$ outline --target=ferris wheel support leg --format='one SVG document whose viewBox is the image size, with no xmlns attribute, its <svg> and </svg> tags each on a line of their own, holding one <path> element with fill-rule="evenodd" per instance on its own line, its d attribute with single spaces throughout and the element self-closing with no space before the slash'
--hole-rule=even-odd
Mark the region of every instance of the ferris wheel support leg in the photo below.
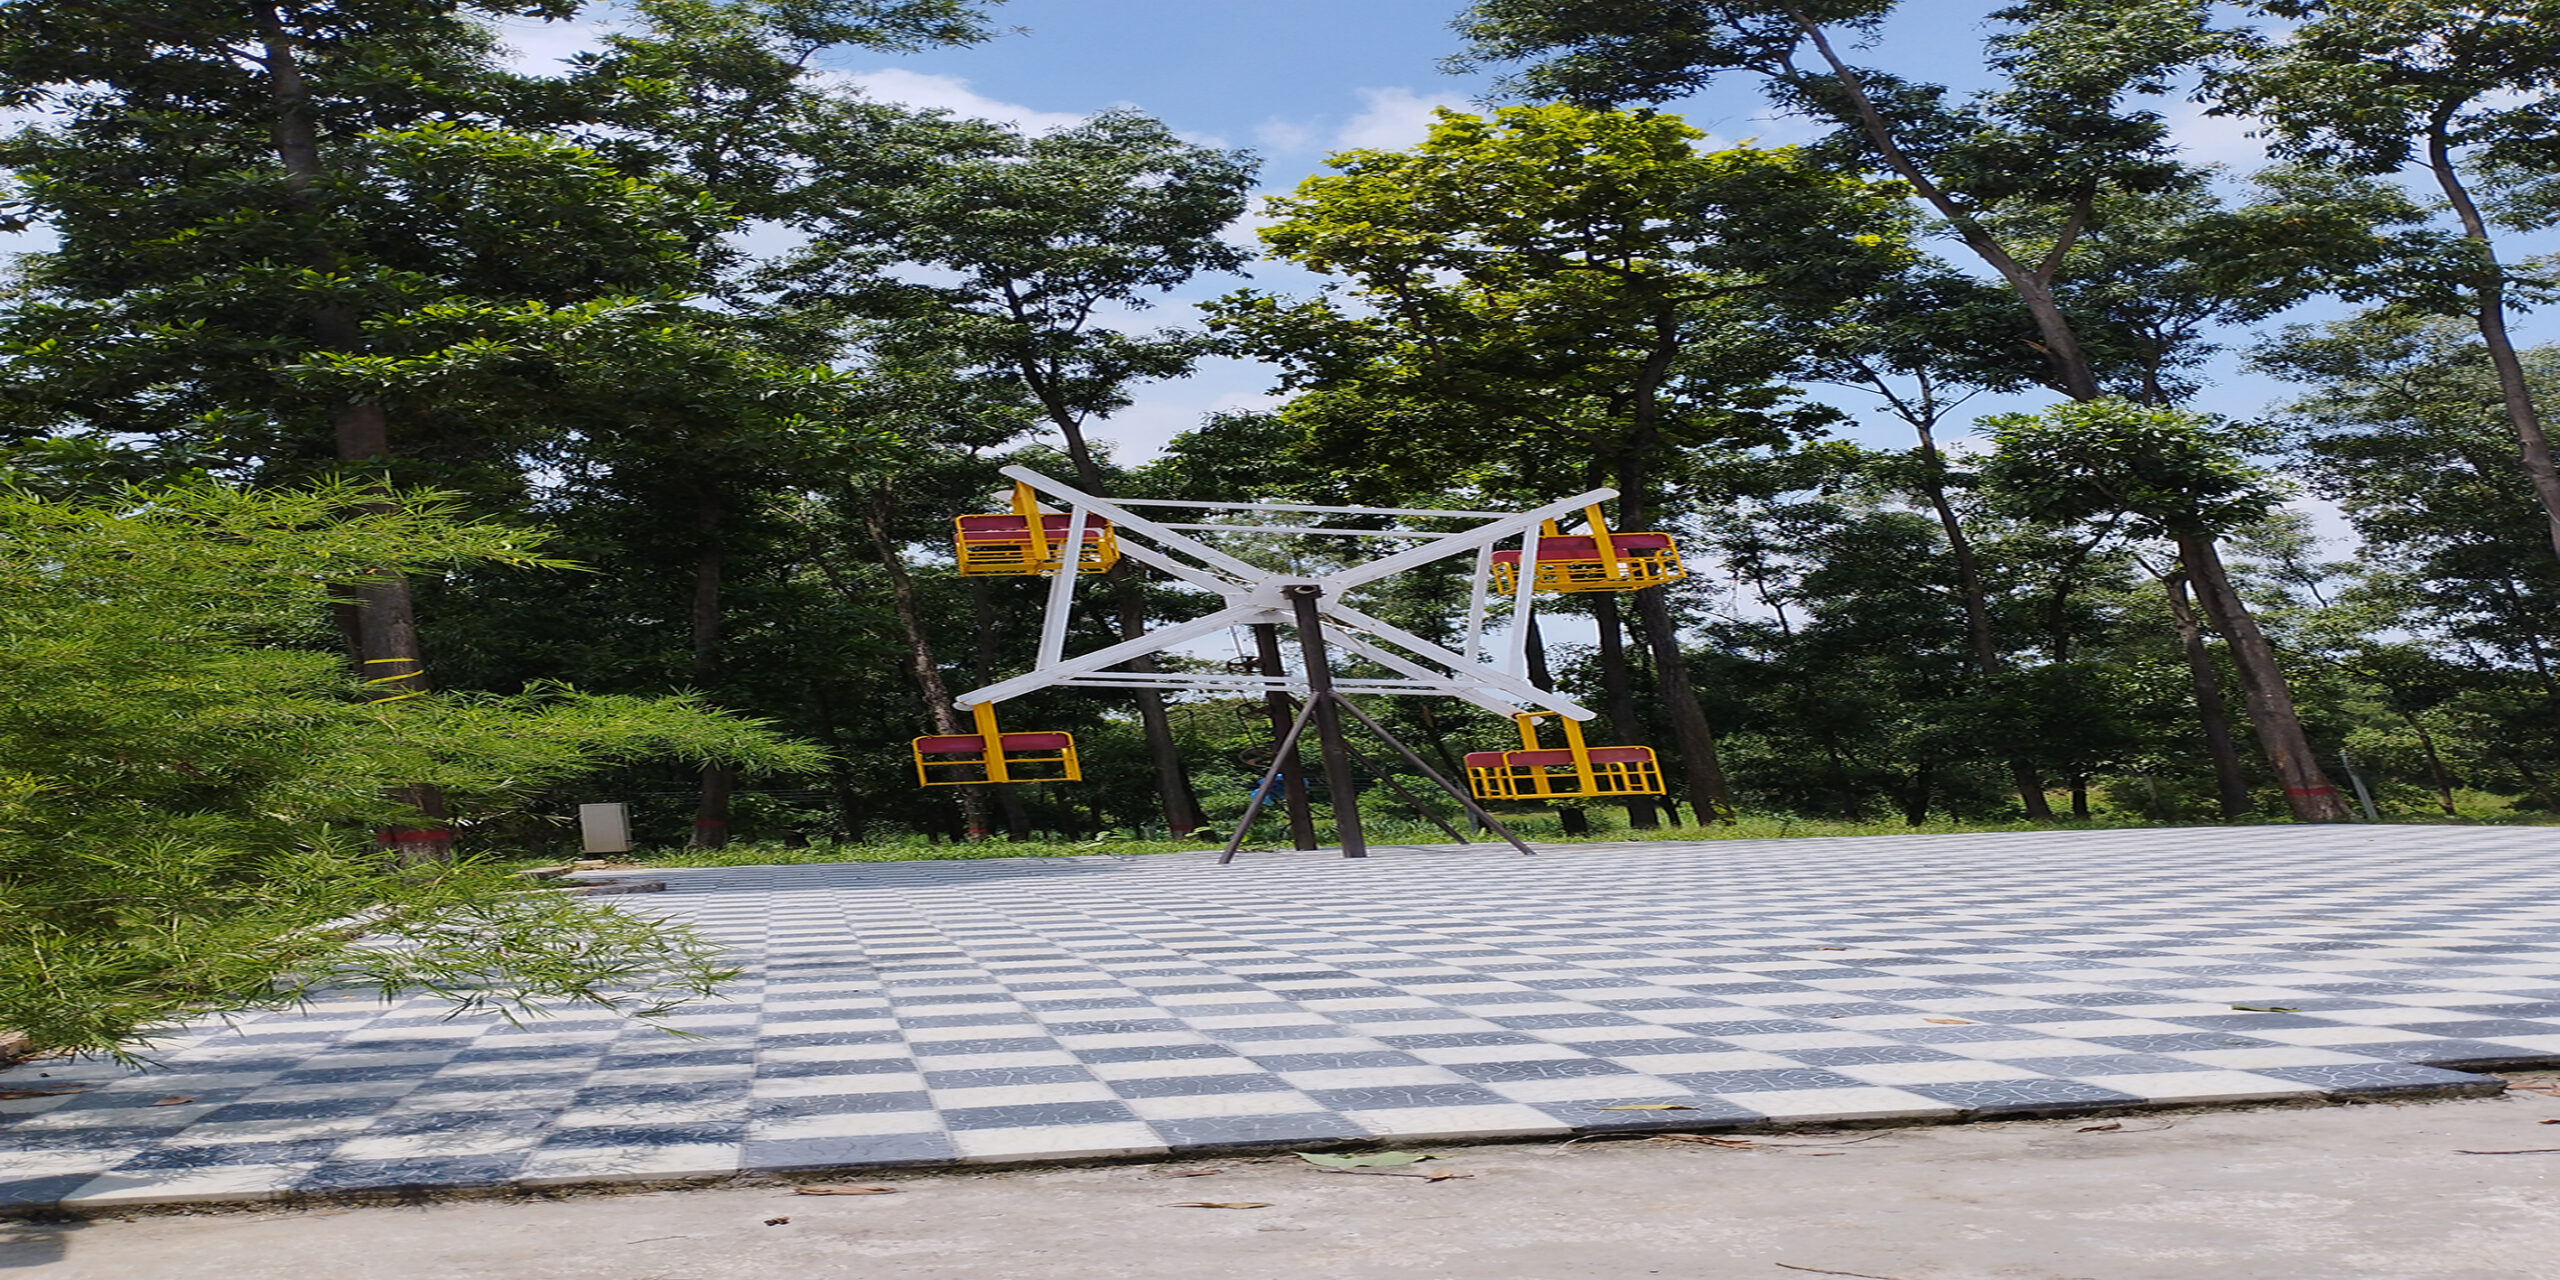
<svg viewBox="0 0 2560 1280">
<path fill-rule="evenodd" d="M 1294 745 L 1283 748 L 1275 737 L 1275 766 L 1279 769 L 1293 846 L 1302 851 L 1317 848 L 1304 772 Z M 1283 675 L 1284 666 L 1276 624 L 1258 623 L 1251 627 L 1257 645 L 1257 667 L 1260 675 L 1275 679 Z M 1289 696 L 1277 687 L 1266 690 L 1266 707 L 1275 735 L 1285 735 L 1293 719 Z"/>
<path fill-rule="evenodd" d="M 1365 858 L 1368 852 L 1362 829 L 1356 788 L 1343 736 L 1338 704 L 1342 701 L 1334 689 L 1325 648 L 1319 602 L 1325 591 L 1322 585 L 1304 583 L 1285 586 L 1280 593 L 1292 603 L 1302 650 L 1303 673 L 1310 691 L 1309 706 L 1313 713 L 1339 841 L 1344 858 Z"/>
<path fill-rule="evenodd" d="M 1247 805 L 1230 839 L 1217 861 L 1220 866 L 1231 863 L 1263 806 L 1264 800 L 1281 770 L 1283 761 L 1292 757 L 1296 744 L 1317 706 L 1317 700 L 1311 698 L 1282 736 L 1273 762 L 1249 797 Z"/>
<path fill-rule="evenodd" d="M 1342 705 L 1367 728 L 1393 749 L 1406 761 L 1462 804 L 1472 818 L 1501 836 L 1524 856 L 1535 856 L 1535 851 L 1514 833 L 1481 808 L 1468 791 L 1450 782 L 1408 747 L 1354 704 L 1344 698 Z"/>
</svg>

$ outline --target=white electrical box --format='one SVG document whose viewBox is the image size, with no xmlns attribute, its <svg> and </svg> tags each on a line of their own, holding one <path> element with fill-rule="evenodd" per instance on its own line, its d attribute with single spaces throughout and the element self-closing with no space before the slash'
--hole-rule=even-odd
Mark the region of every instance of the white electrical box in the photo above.
<svg viewBox="0 0 2560 1280">
<path fill-rule="evenodd" d="M 579 824 L 582 841 L 582 852 L 589 854 L 629 852 L 632 847 L 630 837 L 629 807 L 626 802 L 583 804 L 579 805 Z"/>
</svg>

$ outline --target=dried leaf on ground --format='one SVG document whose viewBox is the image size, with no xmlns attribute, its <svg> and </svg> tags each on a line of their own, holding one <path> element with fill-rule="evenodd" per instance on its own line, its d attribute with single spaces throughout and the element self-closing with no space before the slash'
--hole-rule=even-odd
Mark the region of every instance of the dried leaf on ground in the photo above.
<svg viewBox="0 0 2560 1280">
<path fill-rule="evenodd" d="M 1676 1142 L 1743 1150 L 1756 1149 L 1762 1144 L 1746 1139 L 1700 1134 L 1664 1134 L 1655 1136 L 1651 1141 Z"/>
<path fill-rule="evenodd" d="M 791 1221 L 789 1217 L 774 1217 L 763 1220 L 763 1224 L 767 1226 L 775 1226 L 787 1224 Z"/>
<path fill-rule="evenodd" d="M 1180 1202 L 1167 1207 L 1188 1207 L 1193 1208 L 1238 1210 L 1270 1207 L 1270 1202 L 1201 1202 Z"/>
<path fill-rule="evenodd" d="M 1943 1025 L 1975 1025 L 1968 1020 L 1947 1018 L 1925 1018 L 1924 1021 L 1932 1024 Z"/>
<path fill-rule="evenodd" d="M 195 1101 L 194 1097 L 173 1095 L 158 1099 L 147 1105 L 152 1106 L 167 1106 L 191 1103 Z"/>
<path fill-rule="evenodd" d="M 1699 1109 L 1689 1104 L 1643 1103 L 1600 1106 L 1593 1109 L 1617 1111 L 1690 1111 Z"/>
<path fill-rule="evenodd" d="M 0 1100 L 15 1100 L 68 1095 L 84 1092 L 88 1086 L 75 1086 L 66 1088 L 46 1089 L 16 1089 L 0 1090 Z"/>
<path fill-rule="evenodd" d="M 881 1195 L 898 1193 L 899 1188 L 873 1185 L 869 1186 L 796 1186 L 793 1193 L 800 1195 L 831 1196 Z"/>
<path fill-rule="evenodd" d="M 2273 1006 L 2235 1005 L 2229 1006 L 2234 1010 L 2256 1012 L 2281 1013 L 2296 1013 L 2302 1011 L 2297 1007 Z"/>
<path fill-rule="evenodd" d="M 1297 1152 L 1300 1158 L 1319 1167 L 1339 1169 L 1401 1166 L 1439 1158 L 1423 1152 L 1384 1152 L 1342 1155 L 1323 1153 Z"/>
<path fill-rule="evenodd" d="M 2124 1126 L 2119 1122 L 2107 1122 L 2098 1124 L 2088 1125 L 2079 1127 L 2076 1131 L 2081 1133 L 2121 1131 Z"/>
</svg>

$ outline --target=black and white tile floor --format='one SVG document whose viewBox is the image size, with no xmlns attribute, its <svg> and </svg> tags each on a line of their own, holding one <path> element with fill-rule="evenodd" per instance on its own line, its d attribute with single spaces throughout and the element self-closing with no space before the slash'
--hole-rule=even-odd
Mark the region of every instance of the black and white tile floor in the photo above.
<svg viewBox="0 0 2560 1280">
<path fill-rule="evenodd" d="M 2353 1095 L 2482 1084 L 2462 1068 L 2560 1060 L 2560 831 L 2346 826 L 1557 847 L 1532 860 L 1499 848 L 1382 851 L 1368 861 L 1266 853 L 1222 869 L 1202 855 L 668 870 L 669 893 L 644 900 L 725 940 L 748 971 L 729 996 L 673 1019 L 691 1039 L 591 1014 L 518 1027 L 490 1018 L 447 1019 L 433 1002 L 330 1001 L 195 1031 L 160 1045 L 161 1069 L 138 1075 L 106 1063 L 26 1065 L 0 1074 L 0 1090 L 88 1088 L 0 1102 L 0 1205 L 87 1207 L 373 1189 L 679 1178 L 728 1172 L 1156 1153 L 1367 1138 L 1438 1139 L 1746 1123 L 2033 1113 L 2157 1103 Z M 1681 1102 L 1687 1111 L 1604 1111 L 1626 1102 Z"/>
</svg>

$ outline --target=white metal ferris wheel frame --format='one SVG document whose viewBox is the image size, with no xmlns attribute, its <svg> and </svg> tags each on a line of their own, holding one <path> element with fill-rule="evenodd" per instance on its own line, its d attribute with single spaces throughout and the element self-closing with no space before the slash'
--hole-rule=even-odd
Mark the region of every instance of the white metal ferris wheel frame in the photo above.
<svg viewBox="0 0 2560 1280">
<path fill-rule="evenodd" d="M 1454 697 L 1506 717 L 1536 708 L 1587 721 L 1595 713 L 1564 696 L 1538 688 L 1528 678 L 1526 653 L 1538 548 L 1543 526 L 1617 495 L 1604 487 L 1518 513 L 1293 504 L 1103 499 L 1021 466 L 1001 472 L 1063 508 L 1069 517 L 1063 544 L 1069 564 L 1051 576 L 1035 665 L 1027 673 L 960 694 L 953 700 L 964 709 L 1059 686 L 1208 692 L 1236 696 L 1282 691 L 1307 696 L 1307 673 L 1120 672 L 1111 668 L 1203 639 L 1231 627 L 1298 622 L 1284 588 L 1319 587 L 1319 623 L 1323 641 L 1394 672 L 1392 677 L 1334 678 L 1332 686 L 1345 693 Z M 1064 650 L 1076 581 L 1071 560 L 1096 519 L 1111 522 L 1122 556 L 1225 599 L 1225 606 L 1201 618 L 1153 630 L 1117 644 L 1070 657 Z M 1476 557 L 1461 650 L 1451 650 L 1362 611 L 1346 599 L 1353 590 L 1438 561 L 1471 553 Z M 1308 535 L 1419 540 L 1420 544 L 1330 574 L 1314 576 L 1269 571 L 1190 536 L 1191 532 L 1289 537 Z M 1138 515 L 1131 507 L 1247 512 L 1270 516 L 1355 515 L 1480 522 L 1457 532 L 1357 529 L 1287 524 L 1161 522 Z M 1520 538 L 1521 564 L 1510 598 L 1510 626 L 1498 654 L 1487 650 L 1496 544 Z"/>
</svg>

